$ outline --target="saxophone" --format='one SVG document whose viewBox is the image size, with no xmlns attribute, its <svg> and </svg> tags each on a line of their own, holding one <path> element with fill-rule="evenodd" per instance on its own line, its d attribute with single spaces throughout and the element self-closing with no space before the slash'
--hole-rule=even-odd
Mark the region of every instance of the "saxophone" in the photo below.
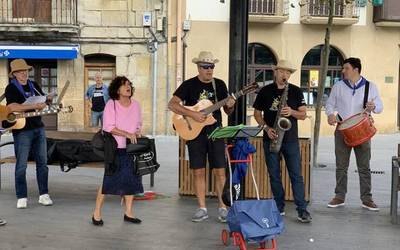
<svg viewBox="0 0 400 250">
<path fill-rule="evenodd" d="M 278 153 L 280 151 L 283 139 L 285 132 L 289 130 L 292 126 L 292 125 L 291 121 L 287 118 L 282 116 L 281 113 L 283 107 L 287 106 L 288 93 L 289 87 L 289 83 L 287 83 L 285 79 L 286 85 L 283 94 L 282 94 L 277 114 L 274 124 L 273 128 L 278 136 L 275 140 L 271 140 L 270 147 L 270 152 L 274 153 Z"/>
</svg>

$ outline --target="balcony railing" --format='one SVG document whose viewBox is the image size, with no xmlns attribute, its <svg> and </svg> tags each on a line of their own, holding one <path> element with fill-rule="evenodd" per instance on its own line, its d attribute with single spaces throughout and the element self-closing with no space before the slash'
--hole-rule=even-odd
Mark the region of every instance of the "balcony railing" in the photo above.
<svg viewBox="0 0 400 250">
<path fill-rule="evenodd" d="M 254 22 L 280 23 L 285 21 L 288 19 L 289 9 L 289 0 L 249 0 L 249 21 Z"/>
<path fill-rule="evenodd" d="M 288 7 L 289 1 L 287 0 L 250 0 L 249 3 L 249 14 L 252 15 L 288 15 Z"/>
<path fill-rule="evenodd" d="M 77 0 L 0 0 L 0 24 L 3 25 L 20 25 L 27 24 L 66 26 L 73 26 L 77 25 Z"/>
<path fill-rule="evenodd" d="M 313 0 L 301 0 L 301 18 L 303 23 L 318 24 L 325 24 L 329 15 L 329 1 Z M 335 0 L 333 8 L 334 24 L 348 25 L 353 24 L 357 22 L 359 17 L 359 8 L 353 3 L 349 3 L 345 0 Z"/>
</svg>

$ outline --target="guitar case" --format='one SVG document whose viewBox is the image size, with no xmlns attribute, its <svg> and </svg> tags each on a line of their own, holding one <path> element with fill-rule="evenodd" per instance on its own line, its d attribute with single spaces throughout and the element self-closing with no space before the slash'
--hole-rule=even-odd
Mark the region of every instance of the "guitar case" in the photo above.
<svg viewBox="0 0 400 250">
<path fill-rule="evenodd" d="M 79 166 L 79 164 L 90 162 L 103 162 L 105 158 L 95 153 L 90 141 L 82 140 L 74 140 L 70 139 L 66 140 L 47 138 L 47 163 L 50 164 L 59 163 L 62 172 L 68 172 L 73 169 Z M 29 160 L 34 160 L 34 154 L 32 150 L 29 155 Z"/>
</svg>

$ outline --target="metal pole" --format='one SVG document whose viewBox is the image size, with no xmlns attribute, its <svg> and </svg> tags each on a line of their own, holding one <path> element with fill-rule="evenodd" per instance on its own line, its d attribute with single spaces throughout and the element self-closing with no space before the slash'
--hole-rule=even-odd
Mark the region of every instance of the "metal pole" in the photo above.
<svg viewBox="0 0 400 250">
<path fill-rule="evenodd" d="M 391 195 L 391 204 L 390 209 L 391 221 L 394 225 L 398 223 L 398 202 L 399 182 L 399 165 L 398 158 L 394 156 L 392 159 L 392 176 Z"/>
<path fill-rule="evenodd" d="M 248 33 L 248 0 L 230 0 L 230 22 L 229 45 L 230 50 L 229 55 L 229 92 L 237 92 L 247 83 L 247 55 Z M 231 125 L 246 124 L 246 98 L 245 96 L 238 99 L 233 113 L 228 118 L 228 124 Z M 240 199 L 245 199 L 245 181 L 243 177 L 241 184 Z"/>
<path fill-rule="evenodd" d="M 155 50 L 153 53 L 153 62 L 152 79 L 153 95 L 152 106 L 153 110 L 152 119 L 152 135 L 155 136 L 156 134 L 156 130 L 158 122 L 157 121 L 157 75 L 158 67 L 157 69 L 158 51 L 158 44 L 155 40 L 154 43 Z"/>
<path fill-rule="evenodd" d="M 242 87 L 246 85 L 247 79 L 247 55 L 248 33 L 248 0 L 230 0 L 230 35 L 229 46 L 230 50 L 229 57 L 229 89 L 230 93 L 239 91 Z M 228 117 L 228 124 L 231 125 L 246 124 L 246 97 L 241 97 L 237 102 L 234 112 Z"/>
</svg>

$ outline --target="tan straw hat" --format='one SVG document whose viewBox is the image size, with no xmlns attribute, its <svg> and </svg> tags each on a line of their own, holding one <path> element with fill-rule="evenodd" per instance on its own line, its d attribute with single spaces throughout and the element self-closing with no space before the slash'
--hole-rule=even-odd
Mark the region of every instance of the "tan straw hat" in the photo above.
<svg viewBox="0 0 400 250">
<path fill-rule="evenodd" d="M 290 71 L 292 73 L 293 73 L 297 70 L 295 68 L 289 61 L 285 60 L 279 60 L 277 64 L 277 65 L 272 67 L 274 70 L 279 69 L 284 69 Z"/>
<path fill-rule="evenodd" d="M 28 70 L 32 69 L 32 66 L 28 65 L 24 59 L 14 59 L 10 64 L 11 72 L 10 70 L 9 77 L 11 78 L 13 77 L 13 73 L 17 71 L 24 70 Z"/>
<path fill-rule="evenodd" d="M 214 64 L 219 62 L 219 60 L 215 58 L 214 57 L 212 53 L 208 51 L 201 51 L 199 54 L 199 56 L 192 59 L 192 62 L 196 64 L 201 63 L 205 63 Z"/>
</svg>

